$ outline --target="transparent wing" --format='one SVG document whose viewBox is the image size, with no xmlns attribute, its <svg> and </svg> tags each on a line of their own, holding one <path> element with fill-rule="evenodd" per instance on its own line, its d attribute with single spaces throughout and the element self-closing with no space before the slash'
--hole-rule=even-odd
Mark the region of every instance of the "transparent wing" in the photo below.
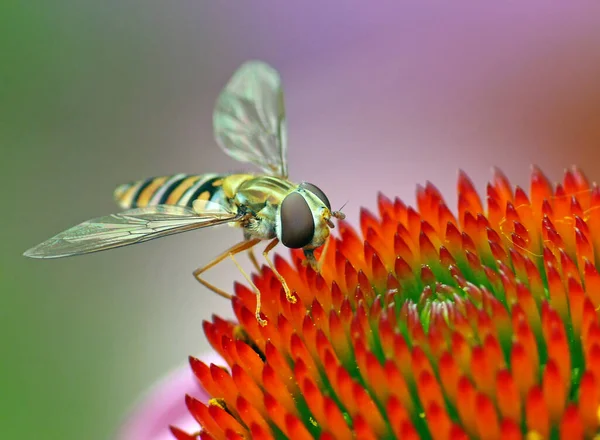
<svg viewBox="0 0 600 440">
<path fill-rule="evenodd" d="M 192 208 L 168 205 L 160 205 L 130 210 L 86 221 L 59 234 L 25 252 L 25 256 L 33 258 L 55 258 L 90 253 L 138 243 L 169 235 L 230 222 L 238 220 L 241 216 L 226 211 L 218 205 L 213 203 L 205 206 L 205 210 L 198 212 Z"/>
<path fill-rule="evenodd" d="M 222 91 L 217 101 L 213 116 L 213 121 L 216 141 L 226 153 L 237 160 L 254 164 L 268 174 L 284 177 L 288 177 L 287 160 L 287 137 L 284 100 L 280 76 L 277 71 L 265 63 L 257 61 L 251 61 L 242 65 L 236 72 Z"/>
</svg>

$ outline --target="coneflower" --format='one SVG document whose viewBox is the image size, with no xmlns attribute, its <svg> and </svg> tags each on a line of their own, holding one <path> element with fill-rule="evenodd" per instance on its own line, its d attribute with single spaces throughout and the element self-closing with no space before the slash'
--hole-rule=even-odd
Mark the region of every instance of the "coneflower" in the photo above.
<svg viewBox="0 0 600 440">
<path fill-rule="evenodd" d="M 198 423 L 198 431 L 186 433 L 176 427 L 170 428 L 177 439 L 406 439 L 591 438 L 598 432 L 600 393 L 600 273 L 600 190 L 576 168 L 566 171 L 563 182 L 553 187 L 539 169 L 533 168 L 529 191 L 512 187 L 502 173 L 496 169 L 483 203 L 465 173 L 458 177 L 458 210 L 454 214 L 432 183 L 417 189 L 416 209 L 380 194 L 377 214 L 362 210 L 359 231 L 340 221 L 338 238 L 332 238 L 320 275 L 304 265 L 300 252 L 292 252 L 292 263 L 276 257 L 276 266 L 299 301 L 288 302 L 278 280 L 267 267 L 253 278 L 262 295 L 262 313 L 268 324 L 260 327 L 254 316 L 256 297 L 250 288 L 238 283 L 232 303 L 236 322 L 216 317 L 203 325 L 208 341 L 227 363 L 215 366 L 190 357 L 191 370 L 212 399 L 205 403 L 187 395 L 186 406 Z"/>
</svg>

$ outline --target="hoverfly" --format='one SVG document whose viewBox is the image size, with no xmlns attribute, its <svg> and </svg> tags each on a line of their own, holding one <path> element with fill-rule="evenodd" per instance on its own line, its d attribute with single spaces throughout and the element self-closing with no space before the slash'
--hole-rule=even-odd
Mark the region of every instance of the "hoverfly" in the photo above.
<svg viewBox="0 0 600 440">
<path fill-rule="evenodd" d="M 256 319 L 263 325 L 267 323 L 260 317 L 260 292 L 238 264 L 233 256 L 246 250 L 254 266 L 261 271 L 252 249 L 261 241 L 270 240 L 262 255 L 281 283 L 289 301 L 295 302 L 295 298 L 269 257 L 269 252 L 280 242 L 288 248 L 302 249 L 309 264 L 316 270 L 321 269 L 313 251 L 326 244 L 333 224 L 331 218 L 344 219 L 342 211 L 332 211 L 330 202 L 322 190 L 308 182 L 297 184 L 288 180 L 286 118 L 281 80 L 277 71 L 263 62 L 251 61 L 244 64 L 235 72 L 218 97 L 213 115 L 214 134 L 217 143 L 225 153 L 237 160 L 257 166 L 263 173 L 231 174 L 178 175 L 151 178 L 118 186 L 114 194 L 115 200 L 126 211 L 89 220 L 71 228 L 26 251 L 25 256 L 35 258 L 56 258 L 90 253 L 143 242 L 165 236 L 191 230 L 226 224 L 243 228 L 243 240 L 216 257 L 209 263 L 193 272 L 196 279 L 208 289 L 227 298 L 232 296 L 204 280 L 202 274 L 230 256 L 257 293 Z"/>
</svg>

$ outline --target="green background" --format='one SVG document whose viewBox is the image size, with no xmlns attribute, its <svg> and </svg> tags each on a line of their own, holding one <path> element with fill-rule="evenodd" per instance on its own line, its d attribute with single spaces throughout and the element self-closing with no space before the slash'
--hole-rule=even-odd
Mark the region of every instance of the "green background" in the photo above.
<svg viewBox="0 0 600 440">
<path fill-rule="evenodd" d="M 225 3 L 192 1 L 110 1 L 0 2 L 0 162 L 2 217 L 0 232 L 0 438 L 109 439 L 140 395 L 162 376 L 208 348 L 200 325 L 213 313 L 232 316 L 227 302 L 199 288 L 190 272 L 237 239 L 226 229 L 194 232 L 151 243 L 85 257 L 52 261 L 31 261 L 20 256 L 25 249 L 78 222 L 116 210 L 111 194 L 116 185 L 130 180 L 179 172 L 235 171 L 242 167 L 221 153 L 211 137 L 211 112 L 216 95 L 239 64 L 250 58 L 263 58 L 282 71 L 288 104 L 292 177 L 309 180 L 323 187 L 336 207 L 349 200 L 346 213 L 355 224 L 360 206 L 374 207 L 377 190 L 412 201 L 414 185 L 431 179 L 453 204 L 456 170 L 463 167 L 482 191 L 491 165 L 501 166 L 513 181 L 526 186 L 530 162 L 539 164 L 556 180 L 564 167 L 578 162 L 593 179 L 600 175 L 597 151 L 600 139 L 600 12 L 570 7 L 498 6 L 472 7 L 415 5 L 370 7 L 366 2 L 281 4 L 275 8 L 271 2 Z M 227 262 L 210 272 L 210 280 L 225 288 L 241 276 Z"/>
</svg>

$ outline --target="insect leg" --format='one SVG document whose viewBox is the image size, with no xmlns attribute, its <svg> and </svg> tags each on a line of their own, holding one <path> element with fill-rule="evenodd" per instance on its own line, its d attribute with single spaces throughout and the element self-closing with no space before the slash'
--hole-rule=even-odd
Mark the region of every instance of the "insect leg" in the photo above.
<svg viewBox="0 0 600 440">
<path fill-rule="evenodd" d="M 248 252 L 248 256 L 254 267 L 259 274 L 262 274 L 262 270 L 259 264 L 254 252 L 254 248 L 250 248 L 247 252 Z M 244 234 L 244 238 L 247 240 L 251 240 L 251 237 L 245 233 Z"/>
<path fill-rule="evenodd" d="M 263 256 L 267 262 L 269 266 L 282 285 L 286 294 L 286 297 L 289 302 L 294 303 L 296 302 L 296 297 L 293 296 L 285 280 L 282 275 L 278 272 L 270 258 L 269 259 L 268 253 L 279 243 L 279 239 L 275 238 L 269 243 L 263 252 Z"/>
<path fill-rule="evenodd" d="M 267 322 L 261 318 L 260 314 L 261 308 L 261 293 L 260 291 L 247 274 L 239 264 L 235 258 L 234 254 L 230 252 L 229 256 L 232 260 L 238 269 L 242 274 L 255 291 L 257 304 L 256 305 L 255 316 L 258 322 L 262 326 L 266 326 Z"/>
<path fill-rule="evenodd" d="M 262 270 L 259 264 L 255 254 L 253 248 L 252 248 L 248 250 L 248 256 L 254 267 L 259 274 L 262 274 Z"/>
<path fill-rule="evenodd" d="M 210 290 L 228 299 L 232 299 L 232 295 L 229 294 L 204 280 L 200 275 L 209 269 L 215 266 L 230 256 L 251 248 L 261 241 L 260 239 L 250 239 L 252 240 L 243 241 L 233 246 L 215 258 L 205 266 L 197 269 L 193 272 L 194 277 L 203 285 Z"/>
</svg>

